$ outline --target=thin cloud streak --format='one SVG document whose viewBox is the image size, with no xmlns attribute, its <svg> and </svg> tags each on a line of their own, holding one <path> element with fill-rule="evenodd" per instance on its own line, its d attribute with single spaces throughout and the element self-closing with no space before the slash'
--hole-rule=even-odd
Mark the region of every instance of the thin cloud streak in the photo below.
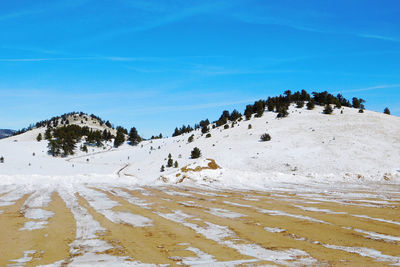
<svg viewBox="0 0 400 267">
<path fill-rule="evenodd" d="M 89 42 L 107 39 L 115 36 L 137 32 L 141 32 L 150 30 L 156 28 L 162 27 L 162 26 L 181 21 L 194 16 L 207 13 L 214 12 L 217 10 L 226 8 L 231 6 L 233 2 L 228 3 L 213 1 L 214 2 L 203 4 L 197 5 L 193 5 L 189 7 L 186 7 L 172 13 L 162 14 L 148 14 L 149 17 L 145 20 L 138 21 L 135 26 L 128 27 L 111 30 L 107 32 L 90 37 L 82 42 Z"/>
<path fill-rule="evenodd" d="M 399 39 L 392 37 L 385 36 L 372 34 L 358 34 L 359 37 L 374 39 L 382 40 L 387 41 L 399 42 L 400 40 L 400 39 Z"/>
<path fill-rule="evenodd" d="M 357 92 L 372 91 L 381 89 L 396 88 L 400 88 L 400 84 L 383 84 L 385 85 L 380 85 L 364 88 L 355 89 L 345 90 L 341 90 L 333 93 L 344 93 Z"/>
<path fill-rule="evenodd" d="M 51 11 L 53 12 L 57 10 L 62 10 L 66 8 L 73 8 L 81 6 L 88 2 L 90 0 L 71 0 L 67 1 L 61 1 L 57 3 L 53 3 L 56 1 L 51 2 L 52 4 L 48 6 L 44 6 L 40 8 L 39 8 L 35 4 L 35 8 L 27 9 L 14 12 L 0 14 L 0 21 L 4 21 L 13 19 L 24 18 L 28 16 L 33 15 L 44 13 Z"/>
<path fill-rule="evenodd" d="M 301 23 L 272 17 L 264 18 L 265 17 L 249 16 L 244 15 L 234 15 L 233 17 L 238 20 L 245 23 L 257 24 L 262 25 L 268 25 L 281 26 L 291 28 L 296 30 L 308 32 L 312 32 L 324 34 L 334 34 L 347 35 L 351 35 L 362 38 L 382 40 L 383 41 L 400 42 L 400 39 L 388 36 L 384 36 L 379 34 L 370 34 L 349 32 L 337 31 L 333 31 L 319 28 L 307 25 L 301 25 Z"/>
</svg>

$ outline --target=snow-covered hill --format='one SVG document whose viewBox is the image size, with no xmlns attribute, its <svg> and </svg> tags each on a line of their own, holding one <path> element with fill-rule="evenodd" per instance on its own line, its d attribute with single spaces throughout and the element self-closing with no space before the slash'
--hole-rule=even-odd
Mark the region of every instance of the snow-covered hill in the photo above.
<svg viewBox="0 0 400 267">
<path fill-rule="evenodd" d="M 12 135 L 13 135 L 14 131 L 9 129 L 0 129 L 0 139 L 8 137 Z"/>
<path fill-rule="evenodd" d="M 104 148 L 90 148 L 88 153 L 77 151 L 76 155 L 65 158 L 55 158 L 47 154 L 47 141 L 36 142 L 36 137 L 39 132 L 44 132 L 45 128 L 34 129 L 20 135 L 0 140 L 0 154 L 5 160 L 0 166 L 0 174 L 3 181 L 14 182 L 29 179 L 36 181 L 42 179 L 57 181 L 61 179 L 98 181 L 114 179 L 120 181 L 143 184 L 195 184 L 218 185 L 238 187 L 245 186 L 264 187 L 271 183 L 312 181 L 323 183 L 330 181 L 354 181 L 358 182 L 373 181 L 393 183 L 400 183 L 400 118 L 370 111 L 359 113 L 357 109 L 343 108 L 343 115 L 337 108 L 331 116 L 322 114 L 322 106 L 310 111 L 304 108 L 299 109 L 292 106 L 289 110 L 289 118 L 276 119 L 276 113 L 266 111 L 261 118 L 244 119 L 228 129 L 222 126 L 210 130 L 211 137 L 207 138 L 198 130 L 176 137 L 143 141 L 137 147 L 126 144 L 114 149 L 111 142 L 106 143 Z M 179 168 L 166 168 L 164 172 L 160 172 L 160 166 L 166 165 L 169 152 L 179 164 Z M 201 149 L 202 157 L 198 159 L 190 159 L 190 152 L 195 146 Z M 273 140 L 261 143 L 260 136 L 264 133 L 269 133 Z M 194 133 L 194 141 L 189 143 L 187 138 Z M 81 124 L 81 118 L 69 122 Z"/>
</svg>

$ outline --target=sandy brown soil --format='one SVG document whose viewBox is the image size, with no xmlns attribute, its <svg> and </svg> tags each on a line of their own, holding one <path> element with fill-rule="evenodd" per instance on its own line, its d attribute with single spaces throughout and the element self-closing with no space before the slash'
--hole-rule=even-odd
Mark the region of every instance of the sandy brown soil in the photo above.
<svg viewBox="0 0 400 267">
<path fill-rule="evenodd" d="M 384 200 L 379 196 L 373 197 L 374 192 L 358 192 L 369 196 L 357 198 L 322 193 L 312 193 L 244 191 L 220 191 L 180 187 L 110 188 L 86 186 L 92 192 L 98 192 L 99 196 L 117 203 L 114 207 L 101 209 L 97 208 L 78 189 L 75 195 L 78 205 L 87 211 L 105 230 L 96 234 L 96 238 L 107 243 L 111 247 L 103 251 L 97 251 L 95 255 L 107 255 L 123 258 L 127 263 L 185 264 L 225 262 L 230 265 L 240 264 L 311 265 L 346 266 L 377 266 L 400 264 L 400 194 L 393 192 L 391 198 Z M 76 238 L 77 227 L 74 215 L 55 189 L 51 196 L 51 203 L 42 209 L 55 213 L 42 229 L 30 230 L 21 230 L 25 223 L 31 220 L 24 216 L 23 207 L 30 194 L 22 195 L 13 205 L 0 206 L 0 229 L 2 229 L 0 243 L 0 266 L 5 266 L 25 257 L 20 263 L 32 266 L 56 263 L 70 264 L 79 255 L 71 254 L 72 243 Z M 121 212 L 140 215 L 152 221 L 151 225 L 137 226 L 124 222 L 116 223 L 106 217 L 108 210 L 117 214 Z M 302 252 L 281 260 L 275 253 L 282 255 L 290 254 L 291 248 Z M 249 247 L 257 246 L 259 253 L 253 253 Z M 222 231 L 219 235 L 212 235 L 216 228 Z"/>
</svg>

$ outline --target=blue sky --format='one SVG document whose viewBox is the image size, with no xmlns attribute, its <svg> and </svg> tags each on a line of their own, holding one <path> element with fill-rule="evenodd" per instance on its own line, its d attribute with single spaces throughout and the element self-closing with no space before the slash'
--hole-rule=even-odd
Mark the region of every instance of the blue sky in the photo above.
<svg viewBox="0 0 400 267">
<path fill-rule="evenodd" d="M 243 0 L 164 1 L 144 0 L 70 0 L 4 1 L 0 11 L 0 128 L 18 129 L 40 120 L 71 111 L 82 111 L 95 114 L 118 125 L 126 127 L 136 126 L 145 137 L 160 133 L 170 135 L 174 128 L 183 124 L 192 124 L 204 118 L 216 119 L 224 109 L 243 111 L 245 105 L 255 100 L 279 94 L 285 90 L 296 90 L 341 92 L 348 98 L 355 96 L 367 99 L 367 109 L 382 111 L 387 105 L 393 114 L 400 115 L 400 2 L 396 0 L 323 0 L 296 1 L 292 0 L 269 1 Z"/>
</svg>

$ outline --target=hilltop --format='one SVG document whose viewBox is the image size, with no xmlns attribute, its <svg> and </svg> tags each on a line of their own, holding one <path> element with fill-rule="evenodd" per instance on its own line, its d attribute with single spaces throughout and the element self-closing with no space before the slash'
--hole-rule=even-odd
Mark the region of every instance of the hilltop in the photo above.
<svg viewBox="0 0 400 267">
<path fill-rule="evenodd" d="M 8 137 L 13 135 L 15 131 L 10 129 L 0 129 L 0 139 Z"/>
<path fill-rule="evenodd" d="M 348 107 L 334 108 L 331 115 L 325 115 L 325 106 L 316 106 L 312 111 L 292 103 L 287 109 L 287 117 L 279 118 L 276 112 L 264 111 L 260 117 L 253 116 L 248 120 L 242 115 L 236 120 L 217 127 L 217 121 L 209 125 L 208 132 L 204 133 L 201 127 L 194 127 L 192 131 L 172 137 L 145 140 L 134 146 L 125 143 L 118 147 L 113 146 L 113 140 L 103 142 L 101 147 L 90 146 L 87 153 L 77 149 L 74 154 L 66 157 L 54 157 L 48 154 L 48 140 L 36 141 L 38 133 L 45 133 L 46 127 L 37 127 L 21 134 L 0 141 L 0 153 L 6 160 L 0 166 L 3 179 L 14 180 L 16 174 L 21 179 L 32 179 L 32 175 L 39 179 L 51 176 L 51 179 L 82 179 L 99 181 L 113 179 L 126 182 L 152 185 L 157 184 L 190 184 L 219 185 L 237 187 L 247 186 L 262 187 L 272 183 L 313 181 L 311 182 L 348 181 L 357 182 L 370 181 L 398 183 L 400 164 L 400 118 L 376 112 Z M 68 116 L 69 123 L 84 126 L 89 124 L 94 128 L 104 130 L 107 126 L 87 117 L 87 121 L 73 114 Z M 198 147 L 201 151 L 202 157 L 193 160 L 190 156 L 194 147 Z M 167 167 L 169 153 L 178 167 Z M 266 133 L 270 134 L 271 140 L 266 142 L 261 141 L 260 137 Z M 163 164 L 165 171 L 160 172 Z M 81 140 L 78 147 L 85 142 Z"/>
</svg>

